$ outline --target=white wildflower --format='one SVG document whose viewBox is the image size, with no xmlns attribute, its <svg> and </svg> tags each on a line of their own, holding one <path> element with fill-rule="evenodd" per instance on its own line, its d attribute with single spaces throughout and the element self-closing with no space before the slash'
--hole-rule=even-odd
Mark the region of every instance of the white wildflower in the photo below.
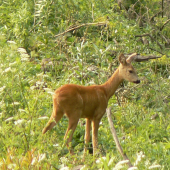
<svg viewBox="0 0 170 170">
<path fill-rule="evenodd" d="M 89 71 L 96 71 L 97 69 L 97 67 L 93 65 L 90 66 L 86 69 Z"/>
<path fill-rule="evenodd" d="M 17 42 L 13 41 L 8 40 L 7 42 L 11 44 L 17 44 L 15 43 Z"/>
<path fill-rule="evenodd" d="M 137 154 L 137 158 L 135 163 L 134 166 L 138 165 L 138 164 L 142 159 L 142 158 L 146 157 L 145 156 L 142 151 L 138 153 Z"/>
<path fill-rule="evenodd" d="M 35 165 L 36 161 L 37 163 L 37 159 L 38 158 L 34 157 L 31 162 L 31 165 Z"/>
<path fill-rule="evenodd" d="M 113 163 L 115 159 L 113 156 L 109 161 L 108 166 L 111 166 Z"/>
<path fill-rule="evenodd" d="M 54 91 L 52 91 L 52 89 L 47 88 L 43 88 L 46 92 L 52 95 L 54 95 Z"/>
<path fill-rule="evenodd" d="M 13 105 L 19 105 L 21 103 L 17 102 L 14 102 Z"/>
<path fill-rule="evenodd" d="M 101 49 L 99 50 L 101 54 L 103 54 L 103 50 Z"/>
<path fill-rule="evenodd" d="M 6 119 L 5 122 L 6 122 L 10 121 L 14 119 L 14 117 L 10 117 Z"/>
<path fill-rule="evenodd" d="M 31 120 L 28 120 L 27 123 L 28 124 L 32 122 Z"/>
<path fill-rule="evenodd" d="M 6 73 L 10 71 L 11 71 L 11 67 L 9 67 L 5 69 L 4 72 Z"/>
<path fill-rule="evenodd" d="M 36 85 L 39 86 L 44 85 L 44 82 L 38 81 L 37 80 Z"/>
<path fill-rule="evenodd" d="M 60 160 L 63 164 L 66 164 L 68 161 L 69 160 L 65 157 L 61 157 Z"/>
<path fill-rule="evenodd" d="M 145 165 L 147 168 L 150 164 L 150 161 L 148 160 L 145 161 Z"/>
<path fill-rule="evenodd" d="M 43 78 L 48 78 L 49 76 L 50 75 L 44 74 L 43 73 Z"/>
<path fill-rule="evenodd" d="M 118 170 L 124 167 L 123 166 L 123 165 L 129 163 L 129 160 L 125 160 L 118 162 L 113 169 L 114 170 Z"/>
<path fill-rule="evenodd" d="M 59 144 L 55 144 L 52 146 L 57 147 L 59 146 Z"/>
<path fill-rule="evenodd" d="M 40 154 L 38 161 L 39 162 L 40 162 L 46 158 L 46 154 L 44 153 L 45 154 Z"/>
<path fill-rule="evenodd" d="M 0 87 L 0 92 L 3 92 L 6 87 L 7 86 L 4 86 Z"/>
<path fill-rule="evenodd" d="M 45 74 L 43 72 L 35 75 L 38 77 L 41 77 Z"/>
<path fill-rule="evenodd" d="M 17 51 L 23 54 L 28 52 L 23 48 L 18 48 L 18 50 Z"/>
<path fill-rule="evenodd" d="M 103 158 L 99 158 L 98 160 L 96 160 L 97 165 L 98 164 L 106 160 L 106 157 L 101 157 Z"/>
<path fill-rule="evenodd" d="M 95 84 L 94 80 L 92 80 L 85 85 L 95 85 Z"/>
<path fill-rule="evenodd" d="M 87 170 L 88 169 L 86 165 L 85 165 L 81 167 L 80 170 Z"/>
<path fill-rule="evenodd" d="M 80 51 L 82 50 L 78 47 L 77 46 L 77 51 L 81 52 Z"/>
<path fill-rule="evenodd" d="M 59 170 L 69 170 L 69 167 L 64 167 Z"/>
<path fill-rule="evenodd" d="M 135 167 L 132 167 L 128 168 L 128 170 L 137 170 L 139 168 Z"/>
<path fill-rule="evenodd" d="M 33 90 L 37 88 L 36 86 L 31 86 L 30 89 Z"/>
<path fill-rule="evenodd" d="M 27 54 L 22 55 L 24 54 L 22 54 L 21 62 L 22 61 L 29 61 L 29 55 Z"/>
<path fill-rule="evenodd" d="M 13 66 L 13 65 L 17 64 L 16 60 L 15 62 L 9 64 L 9 66 Z"/>
<path fill-rule="evenodd" d="M 37 118 L 40 120 L 50 119 L 48 118 L 50 117 L 45 116 Z"/>
<path fill-rule="evenodd" d="M 14 121 L 15 126 L 16 125 L 20 125 L 21 124 L 26 120 L 22 119 L 18 119 L 20 120 Z"/>
<path fill-rule="evenodd" d="M 19 52 L 22 58 L 21 57 L 21 61 L 28 61 L 29 59 L 29 54 L 28 56 L 27 51 L 23 48 L 18 48 L 18 52 Z"/>
<path fill-rule="evenodd" d="M 27 112 L 23 109 L 19 109 L 20 112 Z"/>
<path fill-rule="evenodd" d="M 161 168 L 161 165 L 153 165 L 148 168 L 149 169 Z"/>
<path fill-rule="evenodd" d="M 125 166 L 121 165 L 118 165 L 120 166 L 116 166 L 111 170 L 119 170 L 123 168 Z"/>
<path fill-rule="evenodd" d="M 0 105 L 1 107 L 5 104 L 4 101 L 0 101 Z"/>
<path fill-rule="evenodd" d="M 117 166 L 122 165 L 129 163 L 129 160 L 124 160 L 119 162 L 115 165 Z"/>
<path fill-rule="evenodd" d="M 114 45 L 113 50 L 117 50 L 117 47 L 115 46 Z"/>
<path fill-rule="evenodd" d="M 17 164 L 10 164 L 6 167 L 9 169 L 15 169 L 16 165 Z"/>
</svg>

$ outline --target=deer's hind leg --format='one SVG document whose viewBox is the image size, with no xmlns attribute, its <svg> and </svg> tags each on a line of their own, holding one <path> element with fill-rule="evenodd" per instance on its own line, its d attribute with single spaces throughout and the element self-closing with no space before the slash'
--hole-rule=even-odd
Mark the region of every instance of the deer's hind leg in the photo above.
<svg viewBox="0 0 170 170">
<path fill-rule="evenodd" d="M 50 119 L 45 127 L 42 132 L 43 134 L 47 132 L 47 131 L 52 129 L 61 118 L 63 117 L 64 113 L 62 109 L 60 109 L 60 108 L 57 104 L 57 102 L 54 97 L 53 102 L 53 112 L 50 118 Z"/>
<path fill-rule="evenodd" d="M 71 146 L 71 142 L 72 140 L 73 134 L 77 126 L 78 122 L 80 118 L 80 115 L 75 113 L 73 114 L 75 115 L 69 116 L 71 114 L 67 114 L 66 112 L 66 114 L 68 117 L 69 118 L 68 127 L 64 137 L 64 140 L 66 140 L 66 145 L 70 153 L 73 154 L 73 150 Z"/>
</svg>

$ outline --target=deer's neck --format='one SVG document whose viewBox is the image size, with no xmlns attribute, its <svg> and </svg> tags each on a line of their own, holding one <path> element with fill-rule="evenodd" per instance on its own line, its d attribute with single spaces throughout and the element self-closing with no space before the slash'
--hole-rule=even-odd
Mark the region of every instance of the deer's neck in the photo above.
<svg viewBox="0 0 170 170">
<path fill-rule="evenodd" d="M 119 67 L 114 73 L 109 79 L 109 80 L 102 85 L 104 88 L 106 92 L 107 97 L 108 101 L 110 98 L 115 92 L 120 84 L 121 82 L 122 84 L 123 80 L 119 74 Z"/>
</svg>

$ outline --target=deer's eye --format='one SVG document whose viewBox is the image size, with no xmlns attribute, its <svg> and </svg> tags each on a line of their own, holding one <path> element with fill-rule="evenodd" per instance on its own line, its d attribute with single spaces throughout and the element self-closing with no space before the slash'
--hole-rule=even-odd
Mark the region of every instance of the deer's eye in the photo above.
<svg viewBox="0 0 170 170">
<path fill-rule="evenodd" d="M 129 70 L 129 73 L 133 73 L 133 71 L 131 70 Z"/>
</svg>

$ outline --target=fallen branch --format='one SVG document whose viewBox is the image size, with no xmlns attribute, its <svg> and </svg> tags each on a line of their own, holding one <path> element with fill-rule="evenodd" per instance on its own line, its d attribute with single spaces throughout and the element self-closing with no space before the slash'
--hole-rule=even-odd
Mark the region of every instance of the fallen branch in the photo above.
<svg viewBox="0 0 170 170">
<path fill-rule="evenodd" d="M 134 59 L 133 61 L 136 62 L 140 62 L 147 61 L 151 59 L 155 59 L 163 57 L 161 56 L 154 56 L 150 55 L 146 56 L 142 56 L 139 54 L 137 54 Z M 131 55 L 132 54 L 127 54 L 129 55 L 124 55 L 127 57 Z M 163 53 L 162 55 L 164 55 Z"/>
<path fill-rule="evenodd" d="M 149 56 L 151 55 L 147 56 L 136 55 L 135 59 L 133 60 L 136 62 L 140 62 L 147 61 L 151 59 L 154 59 L 161 58 L 161 56 Z"/>
<path fill-rule="evenodd" d="M 65 31 L 59 34 L 55 35 L 55 37 L 56 37 L 66 34 L 68 32 L 72 31 L 76 29 L 78 29 L 85 26 L 103 26 L 108 24 L 108 22 L 99 22 L 97 23 L 85 23 L 77 26 L 77 25 L 72 27 Z"/>
<path fill-rule="evenodd" d="M 124 159 L 129 161 L 128 163 L 129 167 L 132 167 L 132 165 L 130 161 L 126 154 L 124 154 L 123 150 L 118 139 L 115 128 L 114 129 L 114 125 L 111 117 L 111 108 L 109 108 L 106 110 L 109 123 L 112 135 L 113 135 L 114 140 L 116 144 L 116 146 L 118 150 Z"/>
</svg>

